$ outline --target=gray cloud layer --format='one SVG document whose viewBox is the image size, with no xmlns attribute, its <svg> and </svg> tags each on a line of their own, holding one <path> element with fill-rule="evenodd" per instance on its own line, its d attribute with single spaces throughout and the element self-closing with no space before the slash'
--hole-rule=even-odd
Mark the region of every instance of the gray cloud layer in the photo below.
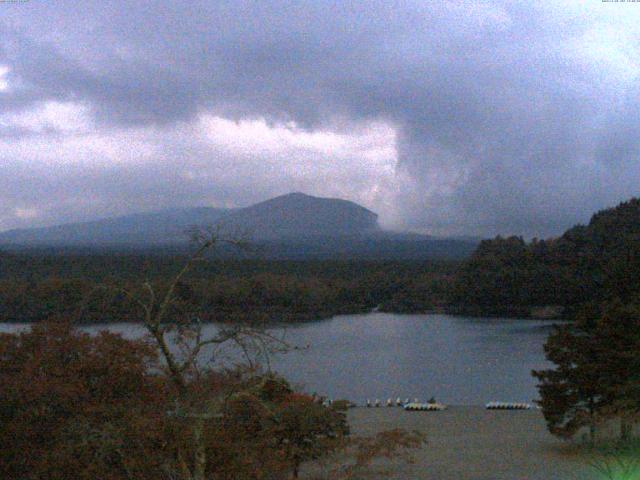
<svg viewBox="0 0 640 480">
<path fill-rule="evenodd" d="M 2 4 L 0 64 L 8 66 L 6 90 L 0 89 L 0 109 L 10 121 L 0 122 L 2 203 L 0 227 L 42 223 L 179 204 L 247 204 L 296 186 L 311 193 L 342 195 L 380 211 L 387 224 L 442 233 L 550 235 L 587 218 L 590 212 L 637 194 L 640 177 L 640 4 L 548 4 L 493 2 L 299 2 L 202 2 L 42 2 Z M 294 133 L 299 136 L 331 132 L 343 137 L 341 152 L 297 145 L 252 154 L 229 147 L 211 146 L 191 130 L 205 115 L 235 120 L 265 119 L 265 126 L 277 129 L 295 122 Z M 372 143 L 366 126 L 382 124 L 395 131 L 395 172 L 388 173 L 388 155 L 370 153 L 376 160 L 365 165 L 358 157 L 359 132 Z M 47 102 L 81 107 L 79 128 L 66 131 L 56 119 L 43 123 L 41 106 Z M 140 157 L 124 147 L 130 143 L 152 152 Z M 38 148 L 24 139 L 36 136 Z M 73 162 L 74 151 L 82 160 Z"/>
</svg>

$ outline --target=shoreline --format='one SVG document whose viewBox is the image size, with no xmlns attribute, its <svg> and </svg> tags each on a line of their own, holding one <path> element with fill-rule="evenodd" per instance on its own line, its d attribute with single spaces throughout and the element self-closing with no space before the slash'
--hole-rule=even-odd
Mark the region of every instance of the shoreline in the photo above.
<svg viewBox="0 0 640 480">
<path fill-rule="evenodd" d="M 339 312 L 327 312 L 308 314 L 284 314 L 289 319 L 281 320 L 268 320 L 263 324 L 268 327 L 291 326 L 327 321 L 336 317 L 354 315 L 366 315 L 378 313 L 405 316 L 428 315 L 443 315 L 455 317 L 477 318 L 513 320 L 535 320 L 553 322 L 569 322 L 570 320 L 558 317 L 550 317 L 526 315 L 493 314 L 488 312 L 478 313 L 441 308 L 418 311 L 390 311 L 377 308 L 355 309 Z M 140 324 L 144 322 L 126 319 L 126 320 L 73 322 L 79 326 L 88 326 L 118 324 L 126 323 L 131 324 Z M 0 324 L 11 325 L 29 325 L 46 321 L 47 320 L 26 320 L 0 321 Z M 234 320 L 226 321 L 215 320 L 210 318 L 201 322 L 201 324 L 234 324 L 243 323 Z M 230 312 L 230 316 L 239 314 L 236 312 Z"/>
</svg>

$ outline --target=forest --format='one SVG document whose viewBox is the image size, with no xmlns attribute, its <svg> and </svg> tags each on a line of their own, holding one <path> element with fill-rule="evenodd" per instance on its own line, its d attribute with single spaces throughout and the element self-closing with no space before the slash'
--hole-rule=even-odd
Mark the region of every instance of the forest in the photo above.
<svg viewBox="0 0 640 480">
<path fill-rule="evenodd" d="M 614 208 L 595 213 L 587 226 L 575 226 L 556 239 L 526 241 L 521 237 L 496 238 L 482 241 L 472 255 L 464 260 L 403 261 L 399 260 L 293 260 L 204 258 L 178 286 L 176 308 L 181 314 L 207 321 L 274 321 L 295 322 L 329 317 L 338 314 L 367 312 L 375 308 L 388 312 L 407 313 L 438 311 L 471 315 L 576 317 L 580 310 L 612 297 L 627 303 L 640 293 L 640 281 L 634 273 L 640 270 L 640 200 L 633 199 Z M 148 281 L 161 290 L 187 257 L 181 252 L 129 252 L 28 250 L 0 253 L 0 322 L 34 322 L 58 315 L 68 315 L 81 322 L 135 321 L 137 313 L 128 300 L 107 287 L 114 284 L 123 285 L 134 291 Z"/>
<path fill-rule="evenodd" d="M 483 241 L 457 273 L 451 292 L 450 301 L 461 313 L 527 316 L 535 307 L 557 306 L 565 319 L 575 318 L 581 309 L 615 298 L 625 303 L 633 301 L 640 292 L 640 278 L 636 275 L 640 268 L 640 199 L 634 198 L 615 207 L 595 213 L 586 226 L 578 225 L 568 230 L 558 238 L 526 242 L 520 237 L 498 238 Z"/>
<path fill-rule="evenodd" d="M 175 309 L 180 309 L 180 314 L 198 318 L 204 321 L 303 321 L 327 317 L 337 314 L 365 312 L 377 307 L 384 311 L 415 312 L 443 308 L 458 263 L 451 261 L 418 262 L 386 261 L 375 262 L 348 261 L 223 260 L 212 258 L 197 263 L 188 277 L 178 285 Z M 123 285 L 134 292 L 148 281 L 162 291 L 186 259 L 184 255 L 82 253 L 62 254 L 43 251 L 18 252 L 0 255 L 0 322 L 33 322 L 60 315 L 71 316 L 81 323 L 135 320 L 138 313 L 121 293 L 114 293 L 109 285 Z"/>
</svg>

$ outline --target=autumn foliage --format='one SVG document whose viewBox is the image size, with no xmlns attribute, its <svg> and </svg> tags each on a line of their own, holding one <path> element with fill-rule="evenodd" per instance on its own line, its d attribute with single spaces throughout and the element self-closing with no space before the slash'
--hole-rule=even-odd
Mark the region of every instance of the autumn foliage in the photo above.
<svg viewBox="0 0 640 480">
<path fill-rule="evenodd" d="M 95 479 L 112 480 L 189 478 L 197 443 L 193 440 L 195 418 L 187 413 L 205 411 L 210 399 L 223 399 L 218 415 L 206 417 L 201 431 L 206 449 L 206 478 L 229 479 L 251 479 L 284 478 L 297 471 L 302 462 L 325 455 L 341 445 L 348 432 L 344 412 L 317 404 L 311 397 L 293 392 L 285 381 L 272 376 L 262 376 L 240 370 L 229 372 L 206 372 L 190 382 L 186 391 L 179 394 L 158 361 L 155 348 L 143 341 L 126 340 L 119 335 L 103 332 L 95 336 L 80 332 L 65 322 L 46 322 L 20 334 L 0 335 L 0 478 L 20 479 Z"/>
<path fill-rule="evenodd" d="M 15 335 L 0 335 L 0 477 L 16 479 L 95 479 L 148 478 L 145 472 L 157 471 L 157 450 L 163 447 L 163 404 L 166 400 L 163 378 L 149 372 L 156 363 L 155 350 L 145 343 L 126 340 L 116 335 L 104 332 L 94 337 L 76 331 L 67 323 L 51 322 L 34 326 L 31 331 Z"/>
</svg>

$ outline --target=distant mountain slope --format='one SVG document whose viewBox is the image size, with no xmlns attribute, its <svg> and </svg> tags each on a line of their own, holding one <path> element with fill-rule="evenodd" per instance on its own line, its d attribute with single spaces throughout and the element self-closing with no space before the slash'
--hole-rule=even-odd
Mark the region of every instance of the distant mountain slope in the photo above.
<svg viewBox="0 0 640 480">
<path fill-rule="evenodd" d="M 378 230 L 377 215 L 369 210 L 352 202 L 340 199 L 320 198 L 298 193 L 293 193 L 281 196 L 235 211 L 222 220 L 223 225 L 247 230 L 255 239 L 266 240 L 305 237 L 318 235 L 329 236 L 372 232 Z"/>
<path fill-rule="evenodd" d="M 69 224 L 40 228 L 12 230 L 0 233 L 0 244 L 24 246 L 97 246 L 124 244 L 130 245 L 145 244 L 170 244 L 183 243 L 186 239 L 185 230 L 194 225 L 206 225 L 215 224 L 232 211 L 229 210 L 202 207 L 198 208 L 173 209 L 156 212 L 131 215 L 88 222 Z"/>
<path fill-rule="evenodd" d="M 136 249 L 183 248 L 188 242 L 187 229 L 196 226 L 215 226 L 232 234 L 247 235 L 257 247 L 250 253 L 239 253 L 235 250 L 220 248 L 217 254 L 222 255 L 291 259 L 318 258 L 357 258 L 372 259 L 385 258 L 408 259 L 437 258 L 461 258 L 470 254 L 478 242 L 455 239 L 438 239 L 423 235 L 383 231 L 379 228 L 376 213 L 347 200 L 314 197 L 300 193 L 290 193 L 244 208 L 227 210 L 204 207 L 167 210 L 94 221 L 42 228 L 15 230 L 0 233 L 0 247 L 16 249 L 50 247 L 61 249 L 97 248 Z"/>
<path fill-rule="evenodd" d="M 175 244 L 187 241 L 184 231 L 190 227 L 220 225 L 229 231 L 246 233 L 255 240 L 269 240 L 316 235 L 327 236 L 369 232 L 377 230 L 377 215 L 363 207 L 345 200 L 320 198 L 298 193 L 293 193 L 274 198 L 245 208 L 229 210 L 203 207 L 167 210 L 81 223 L 68 224 L 43 228 L 14 230 L 0 233 L 0 244 L 29 245 L 98 245 Z"/>
</svg>

